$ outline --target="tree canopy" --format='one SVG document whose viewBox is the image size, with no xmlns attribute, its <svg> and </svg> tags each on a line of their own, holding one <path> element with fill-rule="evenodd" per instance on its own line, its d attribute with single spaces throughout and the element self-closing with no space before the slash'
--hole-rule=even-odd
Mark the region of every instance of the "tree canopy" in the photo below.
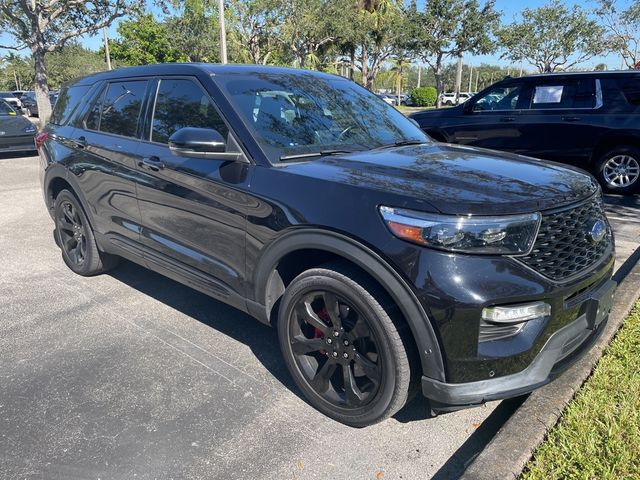
<svg viewBox="0 0 640 480">
<path fill-rule="evenodd" d="M 521 19 L 498 30 L 498 39 L 504 52 L 502 57 L 515 61 L 526 61 L 535 66 L 539 72 L 554 72 L 560 68 L 565 70 L 605 52 L 604 30 L 595 19 L 591 18 L 588 12 L 578 5 L 569 8 L 559 0 L 552 0 L 551 2 L 536 9 L 524 9 L 521 14 Z"/>
</svg>

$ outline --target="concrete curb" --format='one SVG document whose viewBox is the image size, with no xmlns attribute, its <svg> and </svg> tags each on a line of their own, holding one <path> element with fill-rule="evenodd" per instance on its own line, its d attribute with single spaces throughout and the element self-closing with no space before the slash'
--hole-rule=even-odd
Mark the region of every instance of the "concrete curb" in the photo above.
<svg viewBox="0 0 640 480">
<path fill-rule="evenodd" d="M 483 450 L 469 466 L 460 478 L 464 480 L 490 480 L 518 478 L 537 447 L 543 442 L 549 429 L 557 423 L 564 409 L 590 375 L 594 367 L 626 318 L 640 295 L 640 248 L 638 248 L 613 276 L 619 283 L 609 320 L 599 340 L 584 357 L 553 382 L 532 393 L 507 421 Z"/>
</svg>

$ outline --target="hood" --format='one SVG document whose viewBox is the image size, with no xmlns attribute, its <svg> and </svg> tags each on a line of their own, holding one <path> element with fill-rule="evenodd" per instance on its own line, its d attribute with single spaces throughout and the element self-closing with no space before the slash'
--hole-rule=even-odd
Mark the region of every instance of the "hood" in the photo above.
<svg viewBox="0 0 640 480">
<path fill-rule="evenodd" d="M 594 194 L 599 188 L 593 177 L 585 172 L 557 164 L 511 154 L 469 147 L 440 144 L 426 144 L 370 151 L 330 157 L 292 165 L 286 167 L 290 172 L 397 195 L 397 204 L 392 206 L 410 208 L 418 206 L 423 210 L 431 206 L 433 211 L 450 214 L 506 214 L 535 212 L 575 202 Z"/>
<path fill-rule="evenodd" d="M 33 136 L 35 132 L 28 133 L 24 132 L 24 128 L 32 124 L 23 117 L 19 115 L 0 115 L 0 132 L 5 132 L 2 134 L 0 134 L 0 138 L 3 137 L 29 135 Z"/>
</svg>

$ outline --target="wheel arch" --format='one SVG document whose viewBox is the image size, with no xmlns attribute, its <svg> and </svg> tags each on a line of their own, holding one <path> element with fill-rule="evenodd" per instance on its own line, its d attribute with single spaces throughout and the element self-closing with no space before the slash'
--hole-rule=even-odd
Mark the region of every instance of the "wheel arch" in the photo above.
<svg viewBox="0 0 640 480">
<path fill-rule="evenodd" d="M 70 175 L 66 168 L 59 164 L 54 164 L 49 166 L 45 174 L 43 185 L 44 189 L 45 201 L 49 213 L 53 218 L 55 199 L 60 192 L 65 189 L 69 190 L 76 196 L 88 218 L 91 225 L 95 225 L 92 210 L 88 208 L 88 204 L 79 184 L 72 175 Z"/>
<path fill-rule="evenodd" d="M 615 135 L 609 135 L 601 138 L 594 148 L 590 160 L 590 166 L 592 169 L 596 167 L 599 159 L 603 155 L 608 151 L 617 147 L 631 146 L 633 147 L 640 148 L 640 137 L 630 134 L 617 134 Z"/>
<path fill-rule="evenodd" d="M 334 232 L 317 229 L 304 229 L 288 233 L 269 246 L 262 254 L 254 275 L 254 297 L 256 304 L 250 309 L 252 314 L 267 323 L 271 323 L 277 308 L 277 304 L 293 274 L 281 268 L 287 259 L 297 266 L 293 271 L 302 271 L 336 259 L 347 261 L 366 273 L 384 289 L 400 309 L 410 329 L 420 357 L 423 374 L 431 378 L 445 379 L 444 364 L 439 344 L 433 328 L 423 307 L 402 277 L 381 257 L 368 247 L 344 235 Z M 298 261 L 311 255 L 310 259 L 306 260 L 307 265 Z"/>
</svg>

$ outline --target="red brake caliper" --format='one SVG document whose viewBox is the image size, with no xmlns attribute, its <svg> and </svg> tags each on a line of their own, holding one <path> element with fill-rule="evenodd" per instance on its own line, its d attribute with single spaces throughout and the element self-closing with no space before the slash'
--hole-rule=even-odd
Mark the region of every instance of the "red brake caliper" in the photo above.
<svg viewBox="0 0 640 480">
<path fill-rule="evenodd" d="M 329 325 L 330 321 L 330 320 L 326 307 L 323 307 L 319 312 L 315 312 L 317 313 L 319 318 Z M 323 333 L 320 329 L 316 328 L 315 329 L 314 334 L 314 338 L 324 338 L 324 334 Z M 328 355 L 328 352 L 323 349 L 319 352 L 324 355 Z"/>
</svg>

